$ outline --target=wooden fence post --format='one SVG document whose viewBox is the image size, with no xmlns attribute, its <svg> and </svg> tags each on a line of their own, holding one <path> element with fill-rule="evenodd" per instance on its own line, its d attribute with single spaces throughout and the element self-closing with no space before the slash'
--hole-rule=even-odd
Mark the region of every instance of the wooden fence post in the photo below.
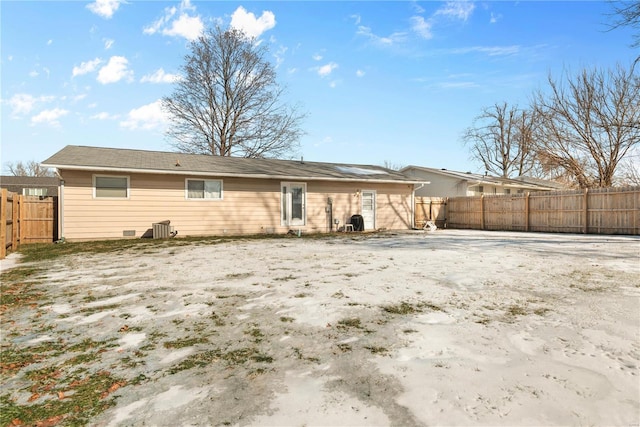
<svg viewBox="0 0 640 427">
<path fill-rule="evenodd" d="M 481 229 L 484 230 L 485 228 L 485 223 L 484 204 L 484 194 L 482 194 L 480 198 L 480 202 L 481 220 Z"/>
<path fill-rule="evenodd" d="M 589 226 L 588 223 L 589 219 L 588 210 L 588 188 L 584 188 L 583 204 L 584 210 L 583 215 L 583 219 L 584 223 L 583 232 L 584 234 L 588 234 L 588 230 Z"/>
<path fill-rule="evenodd" d="M 529 204 L 530 192 L 527 191 L 525 197 L 525 231 L 528 232 L 529 230 L 529 210 L 530 212 Z"/>
<path fill-rule="evenodd" d="M 21 212 L 20 207 L 22 195 L 14 194 L 13 198 L 12 209 L 12 219 L 13 223 L 12 230 L 12 251 L 16 251 L 18 247 L 19 243 L 21 218 L 20 214 Z"/>
<path fill-rule="evenodd" d="M 0 259 L 4 259 L 6 256 L 6 248 L 7 226 L 7 217 L 6 213 L 7 207 L 7 189 L 1 189 L 0 204 L 0 239 L 1 243 L 0 248 Z"/>
</svg>

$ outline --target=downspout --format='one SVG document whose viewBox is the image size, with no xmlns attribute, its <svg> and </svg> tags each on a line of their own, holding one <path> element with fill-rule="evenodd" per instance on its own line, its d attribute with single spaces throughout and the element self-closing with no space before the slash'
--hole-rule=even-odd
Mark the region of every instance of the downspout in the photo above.
<svg viewBox="0 0 640 427">
<path fill-rule="evenodd" d="M 65 184 L 64 180 L 60 174 L 58 169 L 56 169 L 56 174 L 60 179 L 59 191 L 58 202 L 58 212 L 59 230 L 58 241 L 64 242 L 64 184 Z"/>
</svg>

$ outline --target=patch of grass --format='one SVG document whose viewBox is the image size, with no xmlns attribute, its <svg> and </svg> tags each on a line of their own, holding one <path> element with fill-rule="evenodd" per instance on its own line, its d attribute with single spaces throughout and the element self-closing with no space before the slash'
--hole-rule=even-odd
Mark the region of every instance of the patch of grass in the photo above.
<svg viewBox="0 0 640 427">
<path fill-rule="evenodd" d="M 0 280 L 2 284 L 6 283 L 19 281 L 23 281 L 27 279 L 31 278 L 39 273 L 43 272 L 43 269 L 32 267 L 16 267 L 11 269 L 0 274 Z"/>
<path fill-rule="evenodd" d="M 217 313 L 213 312 L 212 313 L 209 317 L 214 321 L 214 325 L 219 327 L 224 326 L 226 324 L 222 317 L 220 317 Z"/>
<path fill-rule="evenodd" d="M 543 307 L 541 308 L 537 308 L 533 310 L 533 313 L 539 316 L 543 316 L 552 310 Z"/>
<path fill-rule="evenodd" d="M 514 316 L 519 316 L 526 315 L 528 314 L 525 308 L 522 307 L 518 305 L 513 304 L 506 309 L 506 313 L 509 315 Z"/>
<path fill-rule="evenodd" d="M 55 383 L 54 387 L 42 392 L 50 394 L 54 394 L 55 398 L 50 398 L 39 401 L 40 393 L 34 392 L 32 396 L 33 401 L 25 405 L 20 405 L 13 401 L 8 394 L 0 395 L 0 425 L 29 425 L 33 426 L 44 425 L 52 426 L 59 424 L 76 426 L 89 424 L 90 419 L 115 404 L 115 398 L 108 398 L 114 392 L 128 383 L 124 379 L 116 377 L 105 371 L 101 371 L 96 373 L 68 383 L 55 377 L 47 377 L 47 379 L 59 380 L 63 383 Z"/>
<path fill-rule="evenodd" d="M 225 276 L 226 279 L 242 279 L 250 277 L 254 274 L 250 272 L 244 272 L 242 273 L 230 273 Z"/>
<path fill-rule="evenodd" d="M 362 329 L 362 327 L 361 322 L 359 318 L 350 318 L 346 319 L 338 320 L 337 324 L 337 328 L 340 329 L 344 329 L 353 328 Z"/>
<path fill-rule="evenodd" d="M 411 314 L 422 311 L 418 306 L 404 302 L 399 303 L 401 304 L 387 305 L 381 307 L 386 313 L 402 315 Z"/>
<path fill-rule="evenodd" d="M 197 344 L 202 344 L 210 342 L 206 337 L 196 337 L 192 338 L 188 338 L 180 339 L 172 341 L 165 341 L 163 344 L 164 347 L 168 349 L 176 349 L 193 346 Z"/>
<path fill-rule="evenodd" d="M 91 314 L 99 312 L 104 311 L 115 309 L 120 307 L 120 304 L 109 304 L 111 305 L 97 306 L 84 308 L 78 311 L 81 313 L 86 314 Z"/>
<path fill-rule="evenodd" d="M 295 318 L 287 316 L 281 316 L 280 319 L 281 322 L 289 323 L 294 322 Z"/>
<path fill-rule="evenodd" d="M 380 354 L 384 355 L 388 354 L 389 350 L 388 349 L 384 347 L 374 346 L 365 346 L 364 348 L 368 350 L 373 354 Z"/>
<path fill-rule="evenodd" d="M 310 294 L 302 292 L 300 293 L 298 293 L 293 296 L 296 298 L 304 298 L 309 296 Z"/>
<path fill-rule="evenodd" d="M 345 352 L 352 351 L 352 347 L 348 344 L 346 344 L 342 343 L 344 344 L 337 344 L 337 347 L 343 352 Z"/>
<path fill-rule="evenodd" d="M 287 275 L 289 276 L 278 277 L 273 279 L 273 280 L 278 281 L 289 281 L 297 279 L 297 277 L 292 275 Z"/>
</svg>

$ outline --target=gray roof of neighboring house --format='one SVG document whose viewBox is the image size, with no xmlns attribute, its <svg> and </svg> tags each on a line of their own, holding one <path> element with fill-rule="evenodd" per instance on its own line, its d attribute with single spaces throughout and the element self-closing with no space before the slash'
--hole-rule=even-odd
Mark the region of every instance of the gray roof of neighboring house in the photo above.
<svg viewBox="0 0 640 427">
<path fill-rule="evenodd" d="M 4 175 L 0 177 L 0 187 L 12 192 L 21 193 L 23 188 L 47 188 L 49 195 L 57 194 L 57 188 L 61 180 L 57 177 L 41 177 Z"/>
<path fill-rule="evenodd" d="M 422 183 L 397 171 L 390 170 L 380 166 L 313 162 L 306 161 L 228 157 L 178 153 L 68 145 L 64 148 L 43 162 L 42 166 L 59 168 L 57 169 L 148 173 L 261 178 L 372 182 L 401 183 Z"/>
<path fill-rule="evenodd" d="M 533 190 L 556 190 L 565 188 L 562 184 L 552 181 L 545 180 L 526 177 L 510 178 L 497 177 L 467 172 L 463 172 L 410 165 L 401 169 L 402 172 L 413 170 L 420 172 L 433 173 L 447 176 L 458 179 L 469 181 L 470 184 L 485 184 L 512 187 L 527 188 Z"/>
</svg>

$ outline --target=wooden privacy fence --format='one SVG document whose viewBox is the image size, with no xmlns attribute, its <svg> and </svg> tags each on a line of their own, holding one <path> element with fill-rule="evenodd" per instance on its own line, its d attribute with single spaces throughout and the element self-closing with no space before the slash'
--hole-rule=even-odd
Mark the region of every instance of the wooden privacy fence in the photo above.
<svg viewBox="0 0 640 427">
<path fill-rule="evenodd" d="M 477 197 L 460 197 L 448 198 L 446 202 L 446 226 L 450 228 L 513 231 L 561 232 L 570 233 L 619 234 L 640 235 L 640 187 L 625 187 L 623 188 L 611 188 L 529 193 L 510 195 L 486 195 Z"/>
<path fill-rule="evenodd" d="M 0 199 L 0 242 L 0 259 L 4 258 L 8 252 L 17 250 L 19 245 L 33 243 L 50 243 L 56 240 L 57 236 L 57 197 L 24 196 L 9 192 L 2 188 Z"/>
<path fill-rule="evenodd" d="M 423 197 L 419 196 L 415 198 L 415 225 L 418 227 L 424 227 L 426 221 L 434 221 L 438 227 L 444 227 L 446 219 L 446 198 L 432 197 Z"/>
</svg>

